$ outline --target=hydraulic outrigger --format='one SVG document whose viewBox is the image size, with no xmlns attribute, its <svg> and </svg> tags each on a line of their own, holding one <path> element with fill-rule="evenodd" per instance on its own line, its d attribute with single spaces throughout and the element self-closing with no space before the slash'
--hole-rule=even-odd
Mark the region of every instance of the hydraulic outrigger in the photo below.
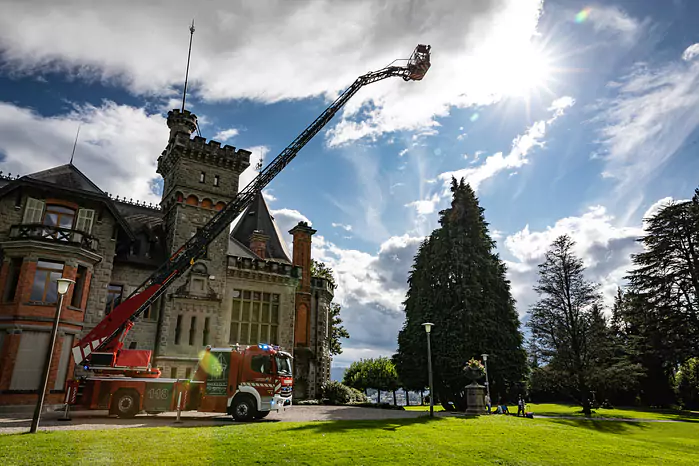
<svg viewBox="0 0 699 466">
<path fill-rule="evenodd" d="M 73 347 L 73 356 L 76 363 L 82 365 L 87 369 L 108 370 L 138 377 L 160 377 L 160 369 L 150 367 L 150 351 L 123 349 L 125 336 L 134 324 L 135 319 L 160 297 L 175 280 L 184 274 L 205 251 L 208 244 L 227 229 L 231 223 L 253 200 L 256 194 L 266 187 L 293 159 L 297 154 L 363 86 L 392 77 L 401 77 L 406 81 L 421 81 L 430 67 L 430 45 L 418 45 L 404 66 L 390 65 L 380 70 L 362 75 L 348 88 L 286 148 L 223 208 L 195 235 L 191 238 L 130 295 Z"/>
</svg>

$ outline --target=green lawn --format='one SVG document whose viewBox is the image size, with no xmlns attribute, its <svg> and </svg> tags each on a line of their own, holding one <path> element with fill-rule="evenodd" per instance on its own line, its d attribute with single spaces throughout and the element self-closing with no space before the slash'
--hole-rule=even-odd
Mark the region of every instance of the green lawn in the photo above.
<svg viewBox="0 0 699 466">
<path fill-rule="evenodd" d="M 430 408 L 429 405 L 425 406 L 417 405 L 419 406 L 404 406 L 405 411 L 420 411 L 429 412 Z M 434 409 L 435 412 L 444 411 L 444 408 L 440 405 L 436 405 L 435 404 Z"/>
<path fill-rule="evenodd" d="M 620 407 L 612 409 L 601 409 L 593 410 L 593 417 L 602 418 L 635 419 L 660 420 L 680 420 L 699 423 L 699 412 L 694 411 L 661 410 L 655 409 L 633 408 Z M 536 415 L 557 416 L 577 416 L 584 417 L 581 406 L 559 404 L 527 404 L 526 409 L 532 412 Z M 516 405 L 513 410 L 516 414 Z"/>
<path fill-rule="evenodd" d="M 478 418 L 425 418 L 378 421 L 346 421 L 299 423 L 264 422 L 216 427 L 182 428 L 143 428 L 95 431 L 41 432 L 37 434 L 0 435 L 0 465 L 70 464 L 304 464 L 515 464 L 527 465 L 538 464 L 562 465 L 569 464 L 699 464 L 699 423 L 641 423 L 622 421 L 597 421 L 582 419 L 527 419 L 510 416 L 482 416 Z"/>
</svg>

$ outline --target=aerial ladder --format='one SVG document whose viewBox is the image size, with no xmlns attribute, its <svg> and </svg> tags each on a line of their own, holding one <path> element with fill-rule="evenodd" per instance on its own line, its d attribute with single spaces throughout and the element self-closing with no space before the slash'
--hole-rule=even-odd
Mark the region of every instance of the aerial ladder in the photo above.
<svg viewBox="0 0 699 466">
<path fill-rule="evenodd" d="M 138 377 L 160 377 L 160 370 L 150 366 L 150 351 L 123 349 L 125 338 L 137 318 L 150 306 L 205 253 L 207 246 L 230 226 L 237 216 L 252 203 L 257 193 L 261 192 L 294 158 L 298 153 L 362 87 L 392 77 L 400 77 L 406 81 L 421 81 L 430 67 L 430 46 L 419 44 L 409 59 L 395 61 L 385 68 L 362 75 L 342 93 L 287 147 L 201 229 L 193 236 L 132 293 L 74 346 L 72 350 L 74 361 L 88 370 L 115 373 Z M 402 65 L 395 64 L 402 61 L 407 62 Z"/>
</svg>

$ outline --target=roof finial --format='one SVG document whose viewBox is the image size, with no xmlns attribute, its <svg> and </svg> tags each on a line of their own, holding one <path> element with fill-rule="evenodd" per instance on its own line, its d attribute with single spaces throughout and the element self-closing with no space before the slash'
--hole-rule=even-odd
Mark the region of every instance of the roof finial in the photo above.
<svg viewBox="0 0 699 466">
<path fill-rule="evenodd" d="M 188 80 L 188 75 L 190 63 L 193 35 L 195 31 L 194 24 L 194 18 L 189 29 L 190 31 L 190 38 L 188 56 L 186 71 L 185 81 L 184 85 L 182 105 L 181 112 L 184 112 L 185 106 L 187 88 Z"/>
<path fill-rule="evenodd" d="M 73 163 L 75 153 L 76 149 L 77 142 L 80 130 L 81 124 L 79 124 L 76 134 L 76 135 L 69 164 L 72 165 Z"/>
</svg>

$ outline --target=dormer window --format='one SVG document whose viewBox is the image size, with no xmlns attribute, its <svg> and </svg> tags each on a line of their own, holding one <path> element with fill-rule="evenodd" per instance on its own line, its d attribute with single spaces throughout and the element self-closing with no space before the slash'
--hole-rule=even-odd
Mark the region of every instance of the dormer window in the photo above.
<svg viewBox="0 0 699 466">
<path fill-rule="evenodd" d="M 72 229 L 75 217 L 75 210 L 64 206 L 58 205 L 47 204 L 44 219 L 44 225 L 60 227 L 61 228 Z"/>
<path fill-rule="evenodd" d="M 200 177 L 199 182 L 201 183 L 205 183 L 205 178 L 206 176 L 204 171 L 200 172 Z"/>
</svg>

